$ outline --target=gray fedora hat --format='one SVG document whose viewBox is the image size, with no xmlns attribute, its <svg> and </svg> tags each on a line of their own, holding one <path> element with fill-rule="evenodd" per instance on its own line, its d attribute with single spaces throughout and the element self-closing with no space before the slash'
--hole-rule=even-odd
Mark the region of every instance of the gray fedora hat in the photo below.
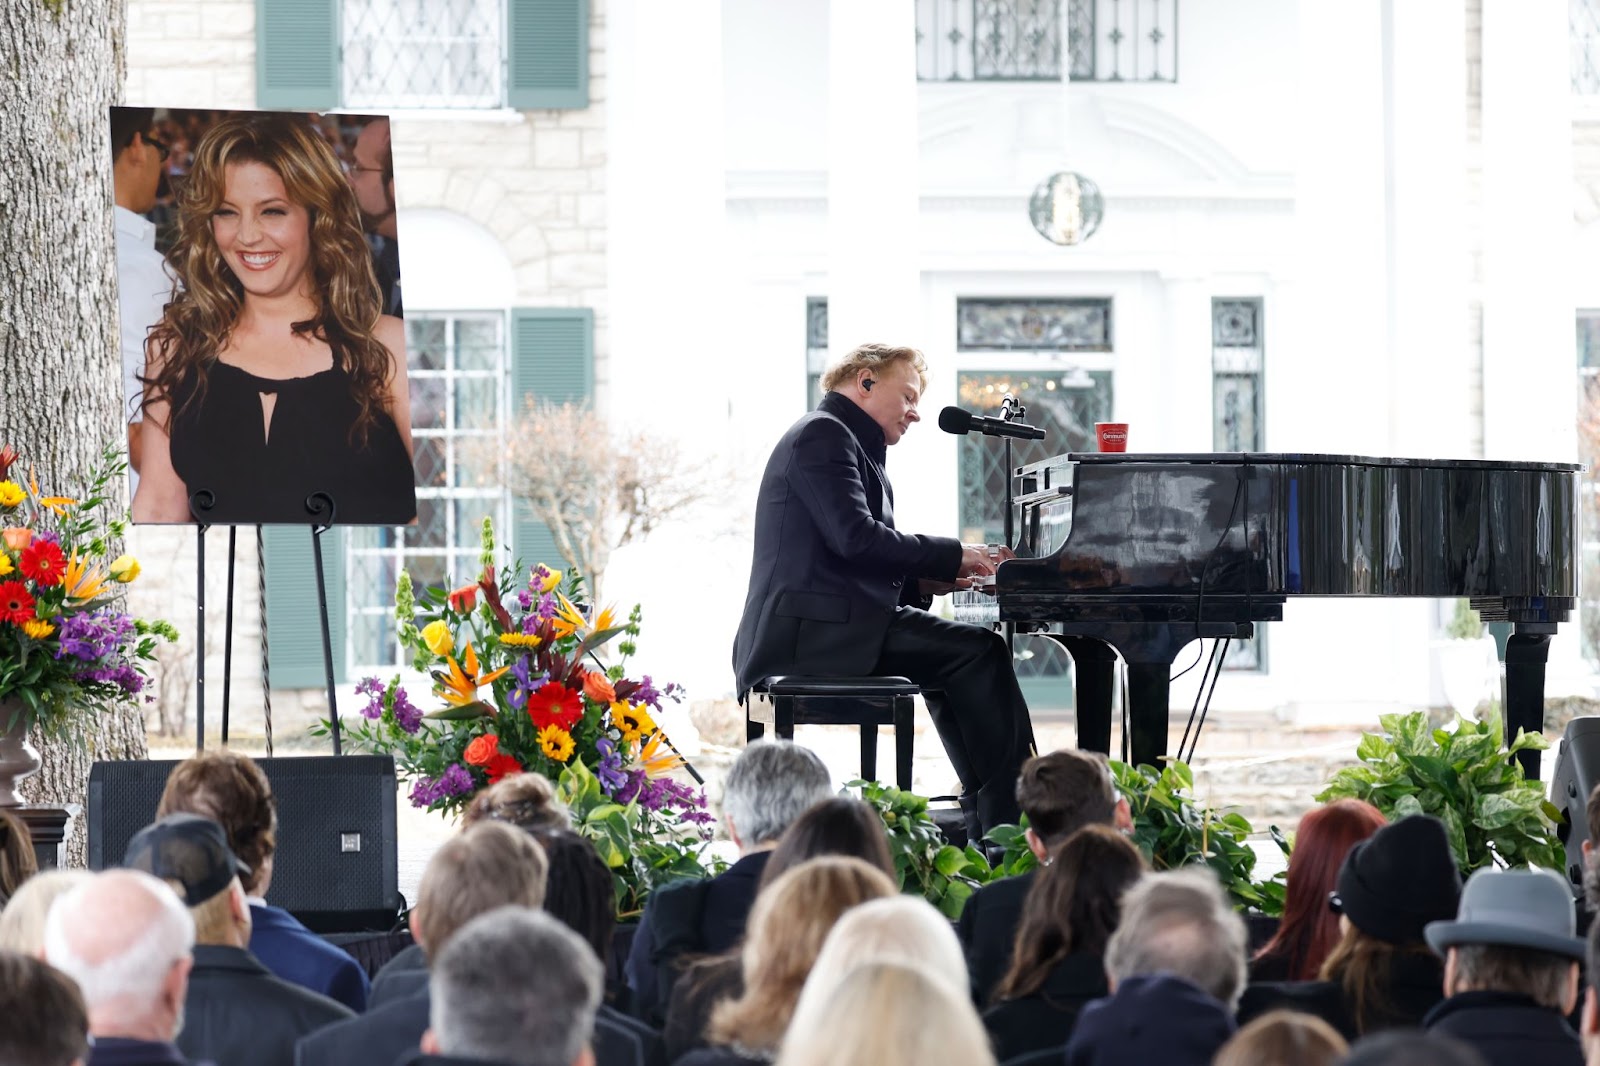
<svg viewBox="0 0 1600 1066">
<path fill-rule="evenodd" d="M 1466 882 L 1456 920 L 1431 922 L 1423 930 L 1429 946 L 1440 955 L 1457 945 L 1498 945 L 1540 950 L 1582 961 L 1587 943 L 1576 935 L 1574 900 L 1565 881 L 1552 871 L 1541 869 L 1479 869 Z"/>
</svg>

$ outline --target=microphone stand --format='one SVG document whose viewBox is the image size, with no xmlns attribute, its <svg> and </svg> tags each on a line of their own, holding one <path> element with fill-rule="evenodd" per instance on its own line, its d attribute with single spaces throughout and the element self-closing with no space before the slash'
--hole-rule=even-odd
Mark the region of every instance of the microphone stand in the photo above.
<svg viewBox="0 0 1600 1066">
<path fill-rule="evenodd" d="M 1008 549 L 1015 551 L 1014 534 L 1014 471 L 1013 440 L 1009 435 L 1003 438 L 1004 485 L 1003 542 Z M 1001 419 L 1008 422 L 1025 420 L 1026 409 L 1014 395 L 1007 393 L 1003 398 L 1001 408 Z M 1006 621 L 1004 625 L 1004 636 L 1014 667 L 1016 626 L 1014 622 Z"/>
</svg>

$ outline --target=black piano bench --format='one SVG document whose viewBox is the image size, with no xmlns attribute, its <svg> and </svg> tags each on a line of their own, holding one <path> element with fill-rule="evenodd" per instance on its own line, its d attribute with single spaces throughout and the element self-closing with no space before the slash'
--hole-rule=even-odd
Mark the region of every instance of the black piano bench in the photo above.
<svg viewBox="0 0 1600 1066">
<path fill-rule="evenodd" d="M 761 740 L 768 725 L 779 738 L 793 740 L 795 724 L 859 725 L 861 729 L 861 778 L 876 781 L 877 727 L 887 724 L 894 726 L 897 788 L 910 791 L 912 780 L 914 697 L 920 693 L 917 685 L 903 677 L 887 676 L 838 677 L 790 675 L 768 677 L 752 686 L 745 703 L 748 741 Z"/>
</svg>

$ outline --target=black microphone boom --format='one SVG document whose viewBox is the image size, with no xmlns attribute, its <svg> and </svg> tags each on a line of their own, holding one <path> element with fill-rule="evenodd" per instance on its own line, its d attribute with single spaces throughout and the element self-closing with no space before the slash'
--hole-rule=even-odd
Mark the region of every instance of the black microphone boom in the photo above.
<svg viewBox="0 0 1600 1066">
<path fill-rule="evenodd" d="M 1026 439 L 1043 439 L 1046 435 L 1044 429 L 1024 423 L 1007 421 L 976 415 L 954 406 L 946 406 L 940 413 L 938 423 L 940 429 L 949 433 L 962 435 L 975 431 L 985 435 Z"/>
</svg>

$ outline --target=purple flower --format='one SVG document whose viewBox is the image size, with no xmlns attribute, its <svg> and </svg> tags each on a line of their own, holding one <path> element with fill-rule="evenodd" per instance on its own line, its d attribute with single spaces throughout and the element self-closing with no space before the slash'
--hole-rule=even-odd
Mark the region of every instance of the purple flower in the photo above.
<svg viewBox="0 0 1600 1066">
<path fill-rule="evenodd" d="M 596 748 L 601 757 L 595 769 L 595 775 L 604 790 L 613 795 L 627 784 L 629 778 L 622 770 L 622 758 L 609 738 L 601 736 L 596 742 Z"/>
<path fill-rule="evenodd" d="M 617 803 L 625 805 L 639 797 L 641 791 L 648 780 L 647 776 L 643 770 L 636 769 L 626 771 L 624 782 L 618 790 L 612 793 L 612 797 Z"/>
<path fill-rule="evenodd" d="M 415 783 L 409 796 L 413 806 L 426 808 L 454 796 L 470 793 L 474 787 L 470 773 L 460 763 L 453 763 L 437 778 L 422 778 Z"/>
<path fill-rule="evenodd" d="M 111 607 L 92 612 L 66 615 L 61 618 L 59 633 L 59 646 L 54 655 L 57 660 L 70 656 L 88 662 L 105 659 L 120 652 L 126 640 L 134 634 L 134 624 L 130 617 Z"/>
<path fill-rule="evenodd" d="M 531 589 L 526 588 L 518 591 L 516 598 L 519 604 L 524 611 L 528 611 L 531 607 L 533 594 Z"/>
<path fill-rule="evenodd" d="M 512 692 L 508 695 L 508 702 L 514 707 L 520 709 L 525 707 L 528 695 L 548 679 L 548 674 L 542 673 L 536 677 L 531 675 L 532 661 L 531 656 L 524 655 L 510 668 L 515 681 Z"/>
<path fill-rule="evenodd" d="M 664 689 L 658 689 L 650 675 L 644 675 L 633 698 L 638 702 L 642 702 L 659 711 L 662 699 L 669 699 L 676 703 L 682 701 L 686 691 L 682 686 L 674 682 L 667 684 Z"/>
<path fill-rule="evenodd" d="M 401 730 L 409 734 L 418 733 L 424 713 L 411 702 L 407 693 L 402 687 L 396 686 L 392 707 L 395 722 Z"/>
<path fill-rule="evenodd" d="M 537 616 L 542 619 L 552 619 L 558 614 L 559 605 L 554 595 L 546 594 L 541 596 L 538 602 L 536 612 Z"/>
<path fill-rule="evenodd" d="M 143 689 L 144 678 L 127 662 L 118 662 L 88 668 L 77 672 L 73 675 L 76 680 L 116 684 L 130 695 L 136 695 Z"/>
<path fill-rule="evenodd" d="M 358 694 L 381 697 L 385 693 L 386 685 L 376 676 L 365 677 L 356 687 L 354 691 Z"/>
</svg>

